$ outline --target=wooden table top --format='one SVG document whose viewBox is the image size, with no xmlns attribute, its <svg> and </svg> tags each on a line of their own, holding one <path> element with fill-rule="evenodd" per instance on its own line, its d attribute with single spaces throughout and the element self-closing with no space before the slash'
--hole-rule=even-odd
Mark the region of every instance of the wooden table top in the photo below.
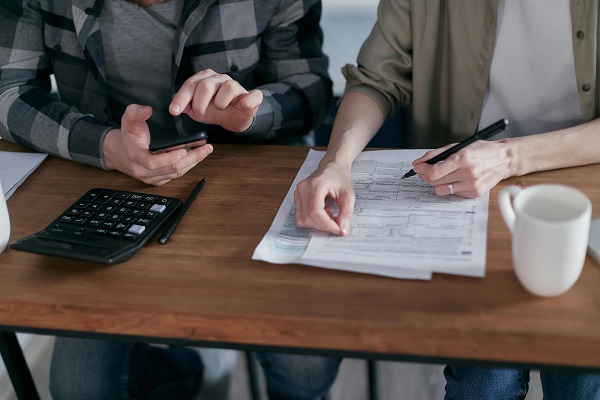
<svg viewBox="0 0 600 400">
<path fill-rule="evenodd" d="M 304 351 L 412 360 L 488 362 L 538 366 L 546 365 L 600 368 L 600 266 L 588 256 L 580 279 L 568 293 L 551 299 L 532 296 L 519 285 L 512 269 L 509 232 L 502 220 L 496 203 L 499 190 L 509 184 L 562 183 L 581 189 L 592 199 L 594 218 L 600 217 L 600 165 L 544 172 L 506 180 L 490 193 L 486 277 L 478 278 L 434 274 L 432 281 L 413 281 L 296 265 L 277 265 L 251 260 L 252 253 L 270 226 L 309 148 L 288 146 L 216 145 L 212 155 L 183 177 L 160 187 L 151 187 L 119 173 L 105 171 L 49 156 L 7 202 L 11 221 L 11 241 L 41 230 L 91 187 L 103 187 L 177 197 L 184 201 L 198 179 L 205 176 L 208 182 L 166 246 L 153 241 L 127 262 L 110 267 L 6 249 L 0 256 L 0 325 L 5 329 L 78 335 L 122 335 L 127 338 L 183 343 L 256 348 L 271 347 Z M 23 148 L 0 141 L 0 150 L 19 150 Z"/>
</svg>

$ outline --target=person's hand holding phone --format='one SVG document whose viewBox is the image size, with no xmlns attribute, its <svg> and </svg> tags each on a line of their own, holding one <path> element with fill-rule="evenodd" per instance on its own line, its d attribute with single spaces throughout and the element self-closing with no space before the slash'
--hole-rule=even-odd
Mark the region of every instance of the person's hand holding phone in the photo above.
<svg viewBox="0 0 600 400">
<path fill-rule="evenodd" d="M 207 124 L 216 124 L 232 132 L 243 132 L 251 126 L 257 111 L 263 99 L 263 93 L 259 90 L 248 91 L 229 76 L 224 74 L 219 74 L 209 69 L 197 73 L 185 81 L 181 88 L 175 95 L 169 108 L 170 113 L 175 116 L 185 113 L 195 121 Z"/>
<path fill-rule="evenodd" d="M 103 154 L 105 167 L 110 170 L 115 169 L 146 183 L 157 186 L 163 185 L 171 180 L 184 175 L 188 171 L 205 158 L 213 151 L 213 147 L 208 144 L 188 150 L 181 148 L 159 154 L 151 154 L 149 150 L 150 140 L 150 132 L 146 121 L 150 118 L 152 111 L 151 107 L 133 104 L 128 106 L 121 120 L 121 128 L 110 130 L 106 135 L 103 145 Z"/>
</svg>

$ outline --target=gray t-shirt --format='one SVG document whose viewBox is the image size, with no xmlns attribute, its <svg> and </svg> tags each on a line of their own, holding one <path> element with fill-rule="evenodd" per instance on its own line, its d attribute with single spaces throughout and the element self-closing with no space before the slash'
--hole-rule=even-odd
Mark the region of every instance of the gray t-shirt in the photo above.
<svg viewBox="0 0 600 400">
<path fill-rule="evenodd" d="M 174 48 L 184 1 L 176 0 L 146 8 L 142 8 L 121 0 L 106 1 L 99 18 L 100 27 L 102 31 L 103 49 L 105 58 L 108 94 L 112 112 L 118 123 L 126 107 L 132 103 L 152 106 L 153 113 L 149 121 L 150 132 L 164 132 L 175 131 L 174 118 L 168 113 L 168 107 L 172 98 L 172 63 Z"/>
<path fill-rule="evenodd" d="M 495 140 L 504 137 L 524 136 L 561 129 L 580 124 L 582 119 L 578 96 L 574 62 L 570 8 L 570 0 L 500 0 L 498 11 L 498 22 L 496 42 L 489 80 L 480 121 L 479 128 L 483 128 L 502 118 L 509 118 L 509 126 L 506 131 L 491 138 Z"/>
</svg>

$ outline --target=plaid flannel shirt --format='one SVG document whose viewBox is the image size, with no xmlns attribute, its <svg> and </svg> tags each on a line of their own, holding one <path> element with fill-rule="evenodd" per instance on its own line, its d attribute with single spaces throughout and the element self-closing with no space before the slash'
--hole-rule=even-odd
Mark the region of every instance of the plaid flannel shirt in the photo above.
<svg viewBox="0 0 600 400">
<path fill-rule="evenodd" d="M 1 0 L 0 5 L 0 137 L 40 151 L 103 168 L 102 147 L 105 133 L 118 126 L 110 114 L 106 89 L 106 76 L 101 36 L 98 21 L 105 0 Z M 177 39 L 171 55 L 173 62 L 171 82 L 174 94 L 184 81 L 195 73 L 208 68 L 227 74 L 247 88 L 259 88 L 265 96 L 252 126 L 246 132 L 234 134 L 216 126 L 220 134 L 211 136 L 211 141 L 271 143 L 276 140 L 305 134 L 323 120 L 331 97 L 331 82 L 327 73 L 328 59 L 322 52 L 322 32 L 319 25 L 321 10 L 320 0 L 172 0 L 185 2 Z M 205 126 L 183 116 L 177 118 L 176 125 L 181 132 L 207 130 Z M 50 94 L 52 73 L 56 79 L 59 98 Z"/>
</svg>

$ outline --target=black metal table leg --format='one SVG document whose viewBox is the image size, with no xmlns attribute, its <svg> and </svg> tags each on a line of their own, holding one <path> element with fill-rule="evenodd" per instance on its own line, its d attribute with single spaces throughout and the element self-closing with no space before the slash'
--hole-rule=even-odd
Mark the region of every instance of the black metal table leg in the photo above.
<svg viewBox="0 0 600 400">
<path fill-rule="evenodd" d="M 245 351 L 247 364 L 247 368 L 250 388 L 251 394 L 253 400 L 261 400 L 260 391 L 258 377 L 256 368 L 255 359 L 253 352 L 249 351 Z"/>
<path fill-rule="evenodd" d="M 16 394 L 19 400 L 38 400 L 40 399 L 29 369 L 24 357 L 15 333 L 13 332 L 0 331 L 0 353 L 2 357 Z"/>
<path fill-rule="evenodd" d="M 377 400 L 379 396 L 378 395 L 378 381 L 377 364 L 375 360 L 367 359 L 368 365 L 369 391 L 369 400 Z"/>
</svg>

